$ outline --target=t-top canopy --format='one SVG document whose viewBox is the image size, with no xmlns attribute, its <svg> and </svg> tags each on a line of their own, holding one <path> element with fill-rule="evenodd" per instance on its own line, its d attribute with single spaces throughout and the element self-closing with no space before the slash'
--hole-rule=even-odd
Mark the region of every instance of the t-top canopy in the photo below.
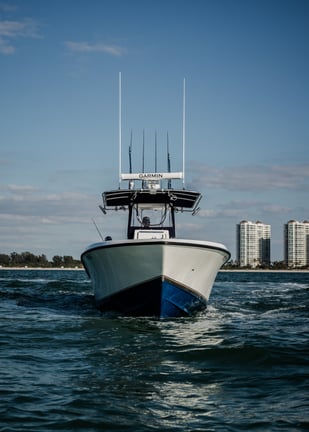
<svg viewBox="0 0 309 432">
<path fill-rule="evenodd" d="M 104 192 L 102 195 L 105 208 L 132 206 L 136 204 L 148 204 L 152 205 L 159 204 L 166 204 L 175 208 L 194 209 L 198 204 L 201 198 L 201 194 L 197 192 L 184 190 L 167 189 L 147 190 L 120 189 L 118 190 Z"/>
</svg>

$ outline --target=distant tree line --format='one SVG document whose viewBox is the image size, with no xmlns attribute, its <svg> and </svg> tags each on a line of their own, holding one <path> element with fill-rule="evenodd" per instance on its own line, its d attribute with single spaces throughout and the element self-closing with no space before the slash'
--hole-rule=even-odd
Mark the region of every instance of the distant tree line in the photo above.
<svg viewBox="0 0 309 432">
<path fill-rule="evenodd" d="M 76 268 L 74 267 L 82 268 L 81 260 L 75 260 L 72 256 L 64 255 L 66 256 L 54 255 L 51 261 L 48 260 L 45 254 L 39 255 L 35 255 L 32 253 L 27 251 L 22 253 L 13 252 L 10 254 L 6 254 L 0 253 L 0 267 L 21 267 L 38 268 L 36 267 L 45 268 Z M 261 269 L 278 270 L 283 270 L 290 269 L 285 261 L 275 261 L 268 265 L 266 264 L 261 264 L 254 267 L 248 266 L 244 267 L 240 267 L 237 261 L 231 260 L 223 266 L 223 269 L 230 270 L 242 268 L 244 270 L 248 269 L 253 269 L 257 270 Z M 303 269 L 309 269 L 306 265 Z"/>
<path fill-rule="evenodd" d="M 223 269 L 228 270 L 238 269 L 247 270 L 279 270 L 291 270 L 296 269 L 301 270 L 299 269 L 308 270 L 309 268 L 308 264 L 307 266 L 289 267 L 287 263 L 283 260 L 284 261 L 276 261 L 269 263 L 271 264 L 263 263 L 259 264 L 255 266 L 251 266 L 249 265 L 240 267 L 238 262 L 236 261 L 230 260 L 230 261 L 226 263 L 223 267 Z"/>
<path fill-rule="evenodd" d="M 0 253 L 0 266 L 5 267 L 26 267 L 33 268 L 37 267 L 46 268 L 69 268 L 82 267 L 80 260 L 76 260 L 71 256 L 63 256 L 55 255 L 50 262 L 45 254 L 39 255 L 35 255 L 32 253 L 27 251 L 22 253 L 12 252 L 10 255 L 6 254 Z"/>
</svg>

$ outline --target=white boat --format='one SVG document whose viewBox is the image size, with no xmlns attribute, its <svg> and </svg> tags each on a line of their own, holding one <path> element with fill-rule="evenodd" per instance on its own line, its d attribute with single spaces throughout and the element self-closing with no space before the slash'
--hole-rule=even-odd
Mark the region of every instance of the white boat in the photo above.
<svg viewBox="0 0 309 432">
<path fill-rule="evenodd" d="M 201 197 L 200 193 L 182 189 L 162 188 L 162 182 L 167 181 L 169 187 L 171 179 L 180 178 L 183 173 L 154 173 L 122 174 L 122 180 L 137 181 L 141 181 L 141 189 L 120 189 L 103 193 L 103 212 L 110 210 L 128 210 L 127 240 L 114 241 L 109 237 L 104 241 L 90 245 L 82 254 L 81 260 L 92 282 L 95 294 L 96 306 L 103 311 L 112 311 L 129 316 L 153 316 L 162 318 L 192 315 L 206 308 L 213 284 L 220 267 L 230 258 L 230 253 L 224 245 L 212 242 L 182 239 L 176 239 L 175 214 L 187 211 L 195 213 Z"/>
<path fill-rule="evenodd" d="M 130 316 L 153 316 L 163 318 L 185 316 L 189 316 L 206 308 L 213 284 L 219 269 L 230 257 L 230 253 L 224 245 L 212 242 L 181 239 L 176 239 L 175 214 L 188 211 L 195 215 L 202 194 L 184 189 L 185 120 L 185 80 L 184 84 L 183 123 L 183 172 L 171 172 L 169 154 L 168 150 L 168 172 L 157 172 L 156 163 L 154 173 L 132 173 L 131 154 L 131 145 L 129 150 L 130 162 L 130 172 L 123 174 L 121 168 L 121 72 L 119 79 L 119 189 L 102 193 L 104 205 L 100 207 L 104 214 L 110 210 L 124 210 L 128 211 L 127 238 L 116 242 L 108 236 L 101 242 L 90 245 L 82 254 L 81 259 L 94 288 L 96 304 L 101 311 L 111 311 Z M 182 180 L 182 188 L 176 189 L 172 188 L 172 180 Z M 128 181 L 128 187 L 124 189 L 120 188 L 122 181 Z M 137 181 L 139 187 L 134 187 Z"/>
</svg>

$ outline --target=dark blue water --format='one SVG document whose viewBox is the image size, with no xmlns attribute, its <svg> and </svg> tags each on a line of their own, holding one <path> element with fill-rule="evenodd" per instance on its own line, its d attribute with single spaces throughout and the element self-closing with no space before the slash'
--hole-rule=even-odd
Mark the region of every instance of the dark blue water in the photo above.
<svg viewBox="0 0 309 432">
<path fill-rule="evenodd" d="M 21 431 L 135 431 L 304 431 L 309 429 L 309 354 L 308 333 L 309 273 L 247 273 L 223 272 L 219 274 L 213 289 L 208 310 L 194 318 L 167 320 L 120 318 L 101 314 L 95 309 L 91 286 L 83 271 L 18 271 L 0 270 L 0 432 Z"/>
</svg>

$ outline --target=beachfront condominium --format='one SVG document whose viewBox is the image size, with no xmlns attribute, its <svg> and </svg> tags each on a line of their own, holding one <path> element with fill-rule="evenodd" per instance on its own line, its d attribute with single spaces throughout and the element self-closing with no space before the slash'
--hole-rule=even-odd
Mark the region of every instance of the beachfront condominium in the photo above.
<svg viewBox="0 0 309 432">
<path fill-rule="evenodd" d="M 268 265 L 270 264 L 270 248 L 271 230 L 271 226 L 258 221 L 254 222 L 243 220 L 237 226 L 237 260 L 240 267 L 256 267 L 263 264 Z"/>
<path fill-rule="evenodd" d="M 284 257 L 286 264 L 290 267 L 303 267 L 309 265 L 309 221 L 299 222 L 295 220 L 291 220 L 286 224 L 284 226 Z"/>
</svg>

